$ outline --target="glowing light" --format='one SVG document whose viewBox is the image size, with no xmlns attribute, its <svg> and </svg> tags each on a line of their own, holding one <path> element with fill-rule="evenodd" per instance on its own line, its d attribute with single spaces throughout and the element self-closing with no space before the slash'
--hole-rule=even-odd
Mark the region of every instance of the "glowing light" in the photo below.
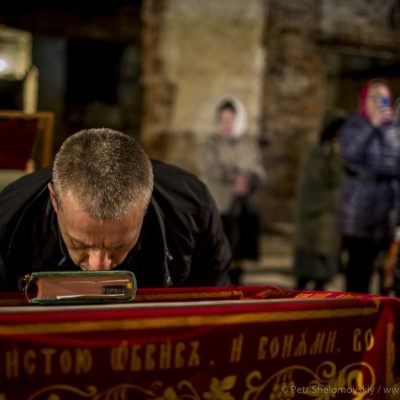
<svg viewBox="0 0 400 400">
<path fill-rule="evenodd" d="M 2 73 L 6 71 L 10 68 L 10 66 L 9 62 L 4 59 L 0 58 L 0 73 Z"/>
</svg>

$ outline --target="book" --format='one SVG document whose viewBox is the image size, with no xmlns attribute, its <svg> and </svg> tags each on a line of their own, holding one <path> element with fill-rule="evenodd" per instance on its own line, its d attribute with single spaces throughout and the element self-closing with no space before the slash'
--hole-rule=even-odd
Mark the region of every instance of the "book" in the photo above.
<svg viewBox="0 0 400 400">
<path fill-rule="evenodd" d="M 129 271 L 84 271 L 62 272 L 35 272 L 25 277 L 24 293 L 30 303 L 47 305 L 52 304 L 82 304 L 114 302 L 123 302 L 132 301 L 136 293 L 137 287 L 136 279 L 133 273 Z"/>
</svg>

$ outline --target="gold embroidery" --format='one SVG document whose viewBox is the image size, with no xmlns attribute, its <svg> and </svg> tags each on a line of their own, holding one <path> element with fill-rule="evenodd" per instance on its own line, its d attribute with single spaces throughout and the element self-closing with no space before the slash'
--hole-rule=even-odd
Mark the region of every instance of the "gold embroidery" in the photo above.
<svg viewBox="0 0 400 400">
<path fill-rule="evenodd" d="M 375 373 L 372 367 L 366 362 L 362 362 L 350 364 L 338 371 L 334 361 L 325 361 L 318 366 L 315 372 L 302 365 L 293 365 L 282 369 L 263 380 L 262 373 L 257 370 L 250 372 L 245 379 L 245 393 L 235 393 L 236 396 L 241 395 L 243 400 L 279 399 L 286 400 L 297 398 L 311 398 L 315 400 L 326 400 L 340 398 L 340 393 L 347 393 L 352 395 L 354 400 L 368 399 L 373 393 L 376 383 Z M 164 386 L 161 381 L 155 381 L 147 388 L 139 385 L 127 383 L 119 384 L 99 393 L 97 387 L 90 385 L 84 390 L 68 385 L 52 385 L 39 390 L 30 396 L 27 400 L 37 400 L 45 395 L 47 399 L 61 399 L 71 393 L 82 399 L 99 400 L 105 399 L 121 400 L 129 398 L 143 398 L 143 396 L 150 400 L 177 400 L 181 399 L 196 400 L 233 400 L 238 397 L 233 396 L 238 380 L 237 374 L 219 378 L 213 376 L 209 378 L 208 390 L 199 392 L 189 380 L 181 380 L 174 386 Z M 301 383 L 297 378 L 301 376 Z"/>
<path fill-rule="evenodd" d="M 303 320 L 363 316 L 375 314 L 378 310 L 376 307 L 361 307 L 355 308 L 285 311 L 267 311 L 249 313 L 198 315 L 191 315 L 176 317 L 164 317 L 148 318 L 126 319 L 118 321 L 118 331 L 134 331 L 146 329 L 156 329 L 176 327 L 195 327 L 209 325 L 214 325 L 218 326 L 239 324 Z M 63 322 L 40 323 L 11 325 L 5 324 L 0 324 L 0 336 L 8 336 L 22 334 L 56 334 L 60 332 L 67 333 L 74 333 L 90 331 L 111 331 L 116 330 L 115 319 L 103 321 L 85 321 Z"/>
</svg>

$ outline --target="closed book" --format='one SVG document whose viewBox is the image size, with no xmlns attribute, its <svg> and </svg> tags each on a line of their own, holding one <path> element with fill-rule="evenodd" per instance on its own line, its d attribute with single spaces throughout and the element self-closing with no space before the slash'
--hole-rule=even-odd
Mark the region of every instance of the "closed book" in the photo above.
<svg viewBox="0 0 400 400">
<path fill-rule="evenodd" d="M 60 272 L 35 272 L 25 277 L 24 293 L 30 303 L 39 304 L 84 304 L 97 303 L 120 302 L 127 302 L 133 300 L 137 289 L 136 279 L 133 273 L 129 271 L 88 271 Z"/>
</svg>

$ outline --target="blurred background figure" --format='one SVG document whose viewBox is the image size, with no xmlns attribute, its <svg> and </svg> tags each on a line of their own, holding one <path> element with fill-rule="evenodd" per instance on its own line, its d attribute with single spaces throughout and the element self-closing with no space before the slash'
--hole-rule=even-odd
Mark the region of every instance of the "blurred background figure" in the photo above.
<svg viewBox="0 0 400 400">
<path fill-rule="evenodd" d="M 363 86 L 359 94 L 359 108 L 358 113 L 349 118 L 341 131 L 340 142 L 341 153 L 344 159 L 347 175 L 339 212 L 339 229 L 343 236 L 343 244 L 347 252 L 348 258 L 346 269 L 346 291 L 369 293 L 370 280 L 378 253 L 386 251 L 391 240 L 395 226 L 398 222 L 399 214 L 400 138 L 399 126 L 393 121 L 392 98 L 391 91 L 386 81 L 382 79 L 373 79 Z"/>
<path fill-rule="evenodd" d="M 342 159 L 339 153 L 339 131 L 345 121 L 345 117 L 333 116 L 326 124 L 320 135 L 318 142 L 311 145 L 303 161 L 300 173 L 296 201 L 294 241 L 294 273 L 296 277 L 296 289 L 303 290 L 309 282 L 312 282 L 315 290 L 323 290 L 325 285 L 338 271 L 340 247 L 340 237 L 337 227 L 337 210 L 344 173 Z"/>
<path fill-rule="evenodd" d="M 231 271 L 231 280 L 234 285 L 240 285 L 240 277 L 243 271 L 241 261 L 245 259 L 257 260 L 259 253 L 258 245 L 260 229 L 260 224 L 258 212 L 254 199 L 255 190 L 265 181 L 266 175 L 263 167 L 261 153 L 256 139 L 245 134 L 246 128 L 246 113 L 240 101 L 235 98 L 225 98 L 217 106 L 216 113 L 217 127 L 218 131 L 208 137 L 202 146 L 200 152 L 199 167 L 203 179 L 208 186 L 215 199 L 223 220 L 225 231 L 231 245 L 233 256 Z"/>
</svg>

